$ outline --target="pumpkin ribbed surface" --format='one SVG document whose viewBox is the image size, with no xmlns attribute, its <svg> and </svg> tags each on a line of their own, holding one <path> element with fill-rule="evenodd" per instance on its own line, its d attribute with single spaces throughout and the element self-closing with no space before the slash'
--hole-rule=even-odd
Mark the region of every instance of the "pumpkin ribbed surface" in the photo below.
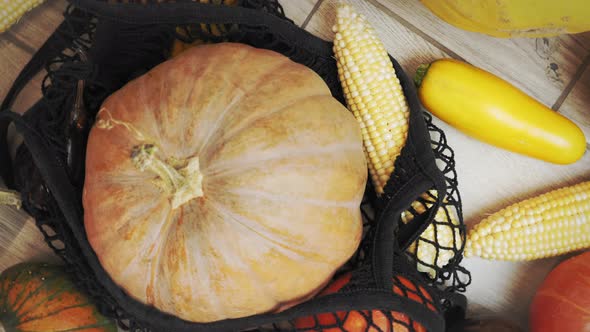
<svg viewBox="0 0 590 332">
<path fill-rule="evenodd" d="M 88 332 L 113 332 L 117 330 L 115 324 L 100 314 L 87 296 L 76 289 L 72 281 L 61 267 L 35 263 L 22 263 L 5 270 L 0 276 L 0 326 L 4 327 L 7 332 L 14 331 L 45 332 L 73 331 Z"/>
<path fill-rule="evenodd" d="M 195 47 L 159 65 L 113 94 L 103 104 L 88 142 L 84 195 L 85 223 L 88 239 L 103 266 L 117 284 L 136 299 L 187 320 L 201 322 L 240 317 L 285 308 L 311 297 L 328 282 L 333 274 L 357 250 L 362 230 L 359 205 L 364 191 L 367 173 L 359 127 L 351 114 L 333 98 L 323 80 L 311 70 L 277 53 L 239 44 L 224 43 Z"/>
</svg>

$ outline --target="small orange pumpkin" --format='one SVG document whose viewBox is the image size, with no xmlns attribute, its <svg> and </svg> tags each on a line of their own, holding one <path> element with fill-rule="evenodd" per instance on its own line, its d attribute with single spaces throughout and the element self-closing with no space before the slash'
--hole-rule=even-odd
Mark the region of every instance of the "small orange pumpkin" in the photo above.
<svg viewBox="0 0 590 332">
<path fill-rule="evenodd" d="M 115 323 L 101 315 L 86 295 L 78 291 L 72 281 L 61 267 L 51 265 L 35 263 L 21 263 L 7 269 L 0 276 L 0 330 L 13 331 L 26 331 L 51 332 L 56 331 L 101 332 L 113 332 L 117 331 Z"/>
<path fill-rule="evenodd" d="M 573 331 L 586 332 L 590 331 L 590 251 L 577 255 L 562 262 L 549 273 L 537 291 L 531 304 L 529 325 L 531 332 L 560 332 Z"/>
<path fill-rule="evenodd" d="M 330 313 L 325 313 L 314 316 L 299 318 L 294 321 L 295 328 L 311 332 L 321 331 L 324 332 L 375 332 L 379 331 L 390 332 L 408 332 L 407 326 L 412 326 L 414 332 L 427 332 L 423 325 L 416 321 L 410 322 L 409 316 L 404 313 L 391 311 L 394 321 L 392 321 L 380 310 L 364 310 L 357 311 Z M 417 287 L 406 278 L 401 276 L 396 276 L 397 281 L 410 291 L 406 292 L 397 285 L 392 286 L 394 293 L 424 304 L 431 310 L 436 311 L 435 307 L 432 304 L 432 297 L 422 286 Z M 320 293 L 319 296 L 335 293 L 349 283 L 351 278 L 351 273 L 346 273 L 339 277 Z M 341 327 L 321 328 L 327 326 L 336 326 L 338 321 L 343 322 Z M 426 298 L 429 302 L 425 303 L 423 302 L 422 297 Z M 373 324 L 369 325 L 367 317 L 371 320 Z"/>
</svg>

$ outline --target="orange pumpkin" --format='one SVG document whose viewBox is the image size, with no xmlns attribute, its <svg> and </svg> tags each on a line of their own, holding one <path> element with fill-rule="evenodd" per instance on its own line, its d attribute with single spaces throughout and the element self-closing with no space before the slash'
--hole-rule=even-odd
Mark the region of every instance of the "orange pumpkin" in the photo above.
<svg viewBox="0 0 590 332">
<path fill-rule="evenodd" d="M 129 295 L 160 310 L 190 321 L 203 322 L 234 318 L 283 309 L 306 300 L 328 283 L 335 271 L 349 259 L 359 246 L 362 229 L 360 206 L 367 177 L 367 168 L 362 146 L 361 131 L 352 114 L 334 98 L 324 81 L 312 70 L 277 53 L 240 44 L 221 43 L 194 47 L 159 65 L 113 94 L 104 102 L 89 136 L 83 202 L 88 240 L 106 271 Z"/>
<path fill-rule="evenodd" d="M 590 251 L 565 260 L 549 273 L 537 291 L 530 307 L 530 326 L 531 332 L 585 332 L 590 331 Z"/>
<path fill-rule="evenodd" d="M 9 332 L 14 331 L 35 331 L 42 332 L 65 331 L 96 332 L 117 332 L 116 324 L 100 314 L 87 296 L 76 289 L 73 283 L 61 267 L 34 263 L 21 263 L 5 270 L 0 276 L 0 330 Z"/>
<path fill-rule="evenodd" d="M 408 315 L 400 312 L 390 311 L 394 321 L 392 321 L 380 310 L 364 310 L 357 311 L 330 313 L 325 313 L 307 317 L 299 318 L 294 321 L 295 328 L 310 332 L 345 332 L 408 332 L 407 326 L 412 326 L 414 332 L 426 332 L 424 326 L 414 320 L 411 324 Z M 428 292 L 419 285 L 418 290 L 414 284 L 404 277 L 398 276 L 397 280 L 409 291 L 405 291 L 396 284 L 393 288 L 394 293 L 402 296 L 406 296 L 411 299 L 424 304 L 431 310 L 436 311 L 435 307 L 432 304 L 432 298 Z M 346 273 L 339 277 L 321 292 L 319 296 L 335 293 L 351 281 L 351 273 Z M 342 322 L 341 327 L 326 327 L 329 326 L 336 326 L 338 321 Z M 424 303 L 419 293 L 430 302 Z M 372 321 L 372 325 L 368 323 L 367 316 Z"/>
</svg>

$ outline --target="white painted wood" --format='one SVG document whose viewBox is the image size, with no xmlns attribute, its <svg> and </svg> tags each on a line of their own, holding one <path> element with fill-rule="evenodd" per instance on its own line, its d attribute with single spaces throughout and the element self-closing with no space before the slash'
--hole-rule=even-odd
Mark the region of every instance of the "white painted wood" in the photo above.
<svg viewBox="0 0 590 332">
<path fill-rule="evenodd" d="M 441 20 L 418 1 L 414 0 L 368 0 L 378 4 L 382 10 L 387 11 L 392 15 L 404 21 L 416 31 L 469 62 L 506 80 L 547 106 L 552 107 L 566 87 L 574 77 L 579 67 L 590 53 L 590 32 L 546 38 L 522 38 L 506 39 L 491 37 L 483 34 L 461 30 Z M 560 111 L 582 127 L 586 132 L 590 132 L 588 104 L 580 103 L 577 107 L 567 107 Z M 585 94 L 587 101 L 588 89 Z"/>
<path fill-rule="evenodd" d="M 400 62 L 408 74 L 412 75 L 418 64 L 442 57 L 451 56 L 444 50 L 449 50 L 486 69 L 494 71 L 550 106 L 558 97 L 564 84 L 545 72 L 550 61 L 557 61 L 562 69 L 561 80 L 566 82 L 573 75 L 590 45 L 581 45 L 579 41 L 566 36 L 551 39 L 545 44 L 543 40 L 499 40 L 477 34 L 460 31 L 443 23 L 421 8 L 417 0 L 383 0 L 382 3 L 351 1 L 360 12 L 367 16 L 379 34 L 389 52 Z M 493 147 L 466 136 L 434 117 L 434 123 L 444 130 L 449 143 L 455 152 L 460 192 L 463 199 L 464 218 L 470 227 L 484 217 L 507 205 L 552 189 L 590 179 L 590 152 L 578 162 L 568 166 L 554 165 Z M 528 319 L 528 306 L 536 290 L 546 275 L 562 257 L 519 263 L 491 261 L 475 258 L 465 260 L 465 266 L 472 272 L 473 282 L 466 294 L 469 301 L 469 316 L 474 317 L 495 316 L 512 321 L 526 330 Z M 336 1 L 326 0 L 309 23 L 308 31 L 327 39 L 334 38 L 331 31 Z M 580 100 L 587 100 L 590 86 L 580 83 L 576 91 L 577 95 L 566 100 L 565 107 L 580 107 Z M 439 49 L 421 36 L 412 25 L 422 30 L 445 48 Z M 589 117 L 574 118 L 579 125 L 590 128 L 583 120 Z M 396 19 L 395 14 L 412 23 L 409 27 Z M 567 114 L 577 114 L 569 109 Z"/>
<path fill-rule="evenodd" d="M 34 261 L 57 262 L 58 258 L 45 243 L 42 235 L 37 228 L 33 219 L 22 210 L 18 210 L 11 206 L 0 206 L 0 272 L 11 266 L 23 261 Z M 5 188 L 1 185 L 0 188 Z"/>
<path fill-rule="evenodd" d="M 314 6 L 318 0 L 298 0 L 294 1 L 280 1 L 283 8 L 286 16 L 294 21 L 294 23 L 300 26 L 304 23 L 305 20 L 311 12 Z"/>
<path fill-rule="evenodd" d="M 590 49 L 590 45 L 584 44 L 582 38 L 575 38 L 570 35 L 564 35 L 556 37 L 542 39 L 524 38 L 504 39 L 491 37 L 483 34 L 461 30 L 443 21 L 429 11 L 420 1 L 412 0 L 369 0 L 379 3 L 385 8 L 406 21 L 425 36 L 439 43 L 473 64 L 490 71 L 506 79 L 547 105 L 551 106 L 558 97 Z M 557 71 L 551 70 L 551 62 L 558 65 Z"/>
</svg>

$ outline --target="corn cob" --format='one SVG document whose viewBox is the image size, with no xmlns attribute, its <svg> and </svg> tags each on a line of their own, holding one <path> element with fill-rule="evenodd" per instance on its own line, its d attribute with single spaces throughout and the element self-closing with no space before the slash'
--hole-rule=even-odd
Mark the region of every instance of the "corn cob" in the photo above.
<svg viewBox="0 0 590 332">
<path fill-rule="evenodd" d="M 41 4 L 44 0 L 0 0 L 0 33 L 7 31 L 10 27 L 14 24 L 27 12 Z"/>
<path fill-rule="evenodd" d="M 364 144 L 364 148 L 368 161 L 370 175 L 376 189 L 377 194 L 383 194 L 383 189 L 394 169 L 394 163 L 405 143 L 407 137 L 409 112 L 406 100 L 394 68 L 383 45 L 364 16 L 356 13 L 350 5 L 342 4 L 337 9 L 337 21 L 333 29 L 335 33 L 334 50 L 340 80 L 348 107 L 360 124 Z"/>
<path fill-rule="evenodd" d="M 530 260 L 555 256 L 590 247 L 590 181 L 552 191 L 536 197 L 524 200 L 503 209 L 485 218 L 468 233 L 464 257 L 477 256 L 488 259 L 516 261 Z"/>
<path fill-rule="evenodd" d="M 394 163 L 406 142 L 409 123 L 409 110 L 401 85 L 385 48 L 364 16 L 356 13 L 350 5 L 342 4 L 337 8 L 337 21 L 333 29 L 335 33 L 334 50 L 340 80 L 348 107 L 358 121 L 361 128 L 365 153 L 368 160 L 369 171 L 377 194 L 380 195 L 394 169 Z M 460 248 L 462 241 L 458 233 L 453 237 L 454 232 L 460 231 L 451 224 L 458 225 L 457 219 L 451 214 L 450 221 L 442 207 L 437 213 L 436 220 L 449 224 L 430 225 L 420 237 L 438 242 L 437 246 L 421 240 L 418 245 L 415 243 L 407 249 L 416 255 L 419 269 L 430 274 L 433 278 L 437 276 L 435 270 L 419 262 L 443 267 L 454 257 L 455 249 L 440 249 L 441 246 L 449 248 Z M 420 213 L 424 213 L 432 204 L 426 207 L 417 201 L 411 205 Z M 409 222 L 413 217 L 410 211 L 403 212 L 402 221 Z M 424 192 L 423 197 L 428 200 L 432 197 Z M 437 235 L 435 240 L 435 226 Z"/>
<path fill-rule="evenodd" d="M 458 220 L 453 210 L 442 206 L 436 212 L 433 223 L 428 226 L 419 238 L 435 242 L 436 244 L 417 239 L 406 250 L 416 256 L 418 263 L 417 268 L 420 272 L 424 272 L 429 274 L 431 278 L 437 278 L 437 271 L 429 265 L 443 267 L 451 260 L 460 249 L 463 242 L 460 231 Z M 436 197 L 436 191 L 430 191 L 430 194 L 426 193 L 422 194 L 421 196 L 425 202 L 415 201 L 411 204 L 416 214 L 423 214 L 435 203 Z M 409 211 L 404 211 L 401 215 L 402 222 L 407 223 L 414 219 L 414 215 Z"/>
</svg>

